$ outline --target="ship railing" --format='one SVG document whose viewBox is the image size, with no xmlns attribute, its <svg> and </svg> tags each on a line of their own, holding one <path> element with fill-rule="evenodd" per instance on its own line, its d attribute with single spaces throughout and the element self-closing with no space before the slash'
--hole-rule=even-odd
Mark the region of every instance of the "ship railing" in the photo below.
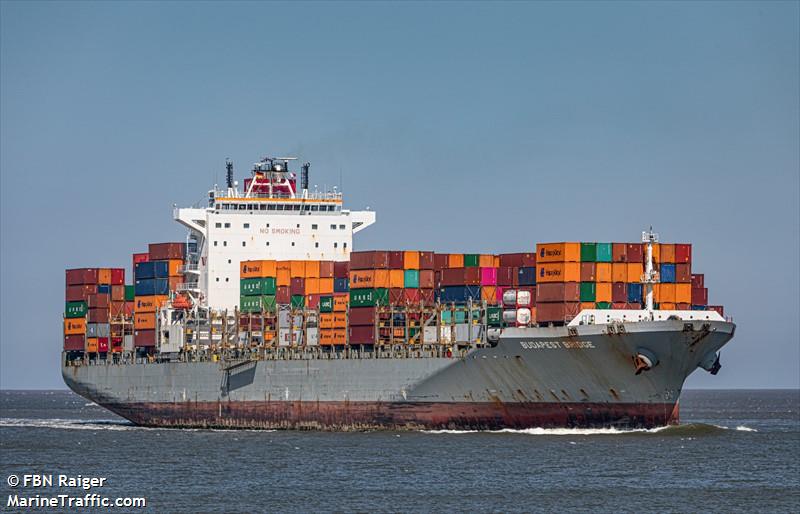
<svg viewBox="0 0 800 514">
<path fill-rule="evenodd" d="M 178 285 L 176 289 L 176 290 L 180 292 L 181 291 L 191 291 L 198 290 L 198 282 L 187 282 L 179 284 Z"/>
<path fill-rule="evenodd" d="M 198 264 L 196 263 L 190 263 L 184 265 L 180 267 L 180 272 L 182 273 L 193 272 L 197 272 L 199 268 Z"/>
</svg>

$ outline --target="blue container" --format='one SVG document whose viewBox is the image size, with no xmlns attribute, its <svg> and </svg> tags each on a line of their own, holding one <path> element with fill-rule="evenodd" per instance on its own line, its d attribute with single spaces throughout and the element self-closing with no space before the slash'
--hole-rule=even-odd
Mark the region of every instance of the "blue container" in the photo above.
<svg viewBox="0 0 800 514">
<path fill-rule="evenodd" d="M 168 279 L 146 279 L 144 280 L 137 280 L 135 284 L 135 296 L 141 296 L 165 295 L 169 294 L 169 283 Z"/>
<path fill-rule="evenodd" d="M 110 286 L 108 285 L 98 285 L 98 293 L 101 294 L 110 294 Z"/>
<path fill-rule="evenodd" d="M 707 310 L 707 306 L 696 305 L 692 305 L 691 308 L 691 310 L 696 311 L 702 311 Z"/>
<path fill-rule="evenodd" d="M 536 271 L 535 267 L 522 267 L 518 269 L 518 286 L 531 286 L 536 285 Z"/>
<path fill-rule="evenodd" d="M 334 281 L 334 292 L 338 293 L 349 292 L 349 278 L 335 278 Z"/>
<path fill-rule="evenodd" d="M 639 283 L 627 283 L 627 299 L 628 303 L 638 303 L 642 302 L 643 296 L 643 284 Z"/>
<path fill-rule="evenodd" d="M 169 277 L 169 265 L 168 261 L 153 261 L 155 278 L 163 278 L 165 279 Z"/>
<path fill-rule="evenodd" d="M 481 288 L 478 286 L 449 286 L 438 289 L 438 298 L 441 303 L 466 303 L 471 297 L 474 302 L 481 302 Z"/>
<path fill-rule="evenodd" d="M 141 262 L 135 264 L 134 273 L 134 279 L 139 280 L 150 279 L 155 278 L 155 267 L 154 262 Z"/>
<path fill-rule="evenodd" d="M 661 282 L 668 283 L 675 283 L 676 277 L 675 264 L 661 264 L 660 269 L 660 278 Z"/>
</svg>

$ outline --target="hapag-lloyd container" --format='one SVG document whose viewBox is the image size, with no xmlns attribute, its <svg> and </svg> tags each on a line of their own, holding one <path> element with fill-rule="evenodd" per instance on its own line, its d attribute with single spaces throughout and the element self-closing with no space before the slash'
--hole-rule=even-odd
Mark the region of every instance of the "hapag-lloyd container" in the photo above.
<svg viewBox="0 0 800 514">
<path fill-rule="evenodd" d="M 551 243 L 537 244 L 537 265 L 540 263 L 553 263 L 574 262 L 576 263 L 581 261 L 581 247 L 580 243 Z"/>
<path fill-rule="evenodd" d="M 560 263 L 543 263 L 537 264 L 537 282 L 580 282 L 580 262 L 562 262 Z"/>
</svg>

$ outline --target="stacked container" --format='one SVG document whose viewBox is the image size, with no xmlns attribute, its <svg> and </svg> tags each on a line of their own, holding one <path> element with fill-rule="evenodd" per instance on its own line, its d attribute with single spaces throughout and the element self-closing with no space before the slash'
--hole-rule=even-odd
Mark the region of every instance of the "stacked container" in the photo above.
<svg viewBox="0 0 800 514">
<path fill-rule="evenodd" d="M 571 242 L 553 243 L 537 244 L 537 256 L 536 323 L 566 323 L 576 316 L 581 309 L 581 267 L 582 247 L 581 243 Z M 596 299 L 596 288 L 584 287 L 586 299 L 590 293 L 595 293 L 593 303 Z"/>
<path fill-rule="evenodd" d="M 66 271 L 66 296 L 64 330 L 64 351 L 83 351 L 90 353 L 106 354 L 111 351 L 123 351 L 122 338 L 111 341 L 111 324 L 125 322 L 125 299 L 124 268 L 83 268 Z"/>
</svg>

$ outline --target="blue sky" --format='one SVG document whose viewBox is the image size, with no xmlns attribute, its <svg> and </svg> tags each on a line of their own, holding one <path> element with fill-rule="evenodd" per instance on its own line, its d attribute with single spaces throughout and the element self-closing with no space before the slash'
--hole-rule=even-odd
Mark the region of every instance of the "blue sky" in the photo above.
<svg viewBox="0 0 800 514">
<path fill-rule="evenodd" d="M 690 377 L 687 387 L 799 387 L 800 379 L 799 197 L 800 193 L 799 10 L 797 2 L 449 3 L 303 3 L 7 2 L 0 3 L 0 230 L 0 388 L 61 388 L 59 357 L 64 268 L 87 266 L 130 266 L 130 253 L 145 250 L 147 242 L 183 239 L 185 233 L 171 218 L 171 206 L 200 202 L 213 182 L 223 182 L 225 157 L 233 159 L 240 180 L 253 161 L 266 154 L 294 154 L 313 163 L 311 184 L 342 184 L 349 207 L 376 209 L 379 223 L 355 237 L 355 248 L 417 248 L 444 251 L 497 252 L 531 250 L 537 241 L 588 240 L 636 240 L 651 223 L 666 241 L 694 242 L 694 269 L 705 273 L 712 303 L 724 304 L 739 326 L 735 340 L 723 351 L 723 370 L 715 377 L 699 372 Z"/>
</svg>

